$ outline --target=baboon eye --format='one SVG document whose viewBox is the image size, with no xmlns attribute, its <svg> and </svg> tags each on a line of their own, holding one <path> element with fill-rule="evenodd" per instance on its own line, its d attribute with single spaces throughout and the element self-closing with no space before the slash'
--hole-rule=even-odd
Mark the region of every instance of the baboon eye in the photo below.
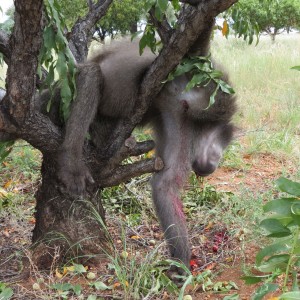
<svg viewBox="0 0 300 300">
<path fill-rule="evenodd" d="M 189 104 L 188 104 L 187 100 L 181 100 L 182 105 L 184 112 L 187 112 L 189 108 Z"/>
</svg>

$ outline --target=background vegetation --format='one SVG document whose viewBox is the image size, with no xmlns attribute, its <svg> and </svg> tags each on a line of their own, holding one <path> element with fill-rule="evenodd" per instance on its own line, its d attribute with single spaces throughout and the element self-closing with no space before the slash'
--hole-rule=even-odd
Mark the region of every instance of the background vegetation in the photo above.
<svg viewBox="0 0 300 300">
<path fill-rule="evenodd" d="M 269 1 L 249 0 L 251 1 L 241 0 L 240 5 L 243 16 L 249 19 L 252 23 L 256 22 L 261 32 L 268 34 L 274 42 L 276 36 L 284 31 L 289 32 L 293 29 L 300 27 L 300 0 L 289 0 Z"/>
</svg>

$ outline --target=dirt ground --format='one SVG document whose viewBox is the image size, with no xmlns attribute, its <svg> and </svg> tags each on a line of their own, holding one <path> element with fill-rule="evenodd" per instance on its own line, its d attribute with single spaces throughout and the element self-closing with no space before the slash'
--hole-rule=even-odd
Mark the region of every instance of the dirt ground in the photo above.
<svg viewBox="0 0 300 300">
<path fill-rule="evenodd" d="M 252 265 L 255 260 L 255 255 L 258 249 L 257 245 L 248 245 L 241 258 L 241 251 L 239 243 L 235 240 L 230 240 L 227 235 L 226 228 L 218 227 L 218 224 L 214 224 L 215 227 L 203 231 L 206 239 L 212 241 L 212 245 L 201 246 L 194 245 L 195 266 L 194 267 L 197 272 L 210 269 L 217 276 L 213 277 L 213 282 L 233 282 L 237 285 L 238 290 L 233 289 L 226 293 L 203 292 L 201 288 L 197 291 L 188 286 L 187 293 L 191 293 L 193 299 L 205 300 L 210 299 L 215 300 L 224 298 L 224 296 L 236 293 L 240 295 L 240 299 L 245 300 L 250 299 L 250 296 L 257 286 L 247 286 L 241 278 L 243 276 L 242 265 Z M 33 198 L 31 202 L 24 202 L 23 209 L 27 218 L 19 219 L 13 215 L 8 215 L 4 218 L 0 219 L 0 281 L 11 283 L 15 291 L 15 296 L 11 299 L 39 299 L 26 292 L 32 288 L 32 284 L 36 281 L 34 270 L 29 271 L 22 257 L 30 245 L 31 232 L 34 226 L 33 210 L 35 203 Z M 236 194 L 242 185 L 257 192 L 268 190 L 271 186 L 272 182 L 280 176 L 283 169 L 283 167 L 291 173 L 295 172 L 292 166 L 287 166 L 286 162 L 277 160 L 273 157 L 269 155 L 261 155 L 253 157 L 248 156 L 244 158 L 245 168 L 240 170 L 234 170 L 227 168 L 219 168 L 214 175 L 214 176 L 208 179 L 209 183 L 225 191 L 230 191 Z M 158 229 L 158 224 L 152 224 L 149 232 L 149 225 L 140 227 L 140 234 L 145 237 L 151 233 L 151 239 L 162 240 L 162 234 Z M 219 247 L 227 247 L 223 253 L 231 253 L 228 257 L 219 255 L 217 259 L 212 250 L 216 245 Z M 115 236 L 115 241 L 117 248 L 119 241 L 117 236 L 120 229 L 113 227 L 117 225 L 110 222 L 109 227 L 110 232 Z M 148 248 L 131 241 L 142 255 Z M 105 264 L 93 271 L 99 274 L 107 272 Z M 160 299 L 174 299 L 168 295 L 162 295 Z M 198 258 L 205 252 L 205 262 Z M 108 293 L 103 299 L 113 299 Z M 32 193 L 32 189 L 27 191 Z M 202 264 L 202 268 L 198 267 Z"/>
</svg>

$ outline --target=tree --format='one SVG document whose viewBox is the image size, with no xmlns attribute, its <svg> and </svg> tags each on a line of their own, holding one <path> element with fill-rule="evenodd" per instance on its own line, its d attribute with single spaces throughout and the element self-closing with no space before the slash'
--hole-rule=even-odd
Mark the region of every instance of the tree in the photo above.
<svg viewBox="0 0 300 300">
<path fill-rule="evenodd" d="M 299 28 L 300 24 L 300 0 L 278 0 L 274 1 L 266 0 L 262 1 L 258 0 L 240 0 L 240 8 L 242 15 L 248 18 L 252 23 L 257 22 L 260 32 L 264 32 L 271 36 L 272 41 L 275 41 L 275 37 L 279 34 L 285 30 L 289 33 L 292 28 Z"/>
<path fill-rule="evenodd" d="M 161 83 L 176 66 L 191 47 L 200 34 L 205 31 L 208 22 L 238 0 L 224 0 L 192 1 L 200 4 L 196 6 L 185 6 L 180 13 L 177 26 L 172 28 L 160 13 L 150 13 L 151 26 L 155 25 L 163 43 L 162 50 L 143 78 L 135 110 L 129 118 L 119 121 L 110 140 L 105 141 L 102 148 L 96 151 L 87 141 L 84 151 L 84 156 L 96 183 L 88 189 L 88 195 L 84 200 L 75 198 L 63 192 L 56 175 L 57 169 L 56 161 L 58 149 L 63 139 L 63 127 L 59 114 L 54 116 L 53 123 L 41 109 L 41 98 L 37 92 L 37 87 L 53 78 L 53 65 L 51 59 L 52 46 L 58 53 L 57 71 L 60 77 L 61 90 L 67 94 L 71 89 L 73 69 L 72 59 L 73 55 L 78 63 L 86 58 L 88 50 L 87 46 L 92 39 L 94 26 L 105 14 L 113 0 L 88 1 L 89 7 L 87 14 L 76 21 L 68 35 L 68 44 L 62 35 L 64 25 L 63 20 L 58 20 L 59 12 L 58 2 L 54 0 L 24 0 L 15 2 L 15 24 L 10 38 L 5 32 L 0 31 L 0 49 L 8 66 L 6 82 L 6 94 L 0 103 L 0 141 L 11 143 L 14 139 L 24 139 L 43 153 L 42 173 L 42 183 L 36 195 L 37 200 L 36 211 L 36 224 L 33 234 L 33 240 L 36 244 L 35 257 L 37 264 L 49 267 L 53 258 L 45 252 L 46 245 L 60 246 L 62 256 L 72 252 L 81 257 L 102 253 L 108 239 L 105 230 L 100 231 L 99 226 L 105 224 L 104 212 L 101 202 L 101 187 L 113 186 L 139 175 L 157 170 L 155 159 L 143 160 L 134 164 L 122 165 L 122 160 L 134 153 L 145 153 L 153 148 L 153 141 L 125 145 L 125 141 L 129 136 L 145 112 L 152 98 L 160 91 Z M 37 73 L 41 56 L 46 56 L 45 63 L 48 72 L 38 72 L 42 75 L 39 80 Z M 145 41 L 153 45 L 148 35 Z M 47 10 L 46 17 L 44 12 L 45 6 Z"/>
<path fill-rule="evenodd" d="M 10 33 L 13 27 L 14 23 L 13 19 L 14 11 L 14 7 L 10 7 L 5 13 L 5 14 L 8 18 L 4 22 L 0 24 L 0 29 L 8 33 Z"/>
<path fill-rule="evenodd" d="M 117 33 L 125 34 L 129 32 L 133 33 L 137 31 L 137 23 L 141 18 L 144 13 L 144 2 L 137 0 L 115 0 L 112 4 L 108 10 L 106 15 L 97 23 L 94 29 L 102 41 L 103 41 L 106 36 L 114 37 Z M 62 12 L 66 19 L 66 23 L 69 29 L 75 23 L 79 16 L 82 17 L 87 13 L 88 9 L 88 5 L 87 1 L 82 0 L 78 0 L 74 1 L 68 0 L 67 1 L 59 0 Z"/>
</svg>

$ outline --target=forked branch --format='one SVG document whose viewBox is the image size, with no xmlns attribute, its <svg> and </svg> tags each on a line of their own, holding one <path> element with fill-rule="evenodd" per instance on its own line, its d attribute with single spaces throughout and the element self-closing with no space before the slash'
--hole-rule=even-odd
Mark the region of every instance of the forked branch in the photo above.
<svg viewBox="0 0 300 300">
<path fill-rule="evenodd" d="M 98 0 L 97 3 L 93 4 L 92 1 L 89 1 L 89 10 L 87 14 L 82 18 L 78 19 L 72 28 L 69 43 L 69 47 L 78 63 L 82 62 L 86 59 L 88 52 L 88 47 L 92 39 L 94 33 L 93 29 L 98 21 L 105 15 L 109 7 L 113 0 Z"/>
</svg>

